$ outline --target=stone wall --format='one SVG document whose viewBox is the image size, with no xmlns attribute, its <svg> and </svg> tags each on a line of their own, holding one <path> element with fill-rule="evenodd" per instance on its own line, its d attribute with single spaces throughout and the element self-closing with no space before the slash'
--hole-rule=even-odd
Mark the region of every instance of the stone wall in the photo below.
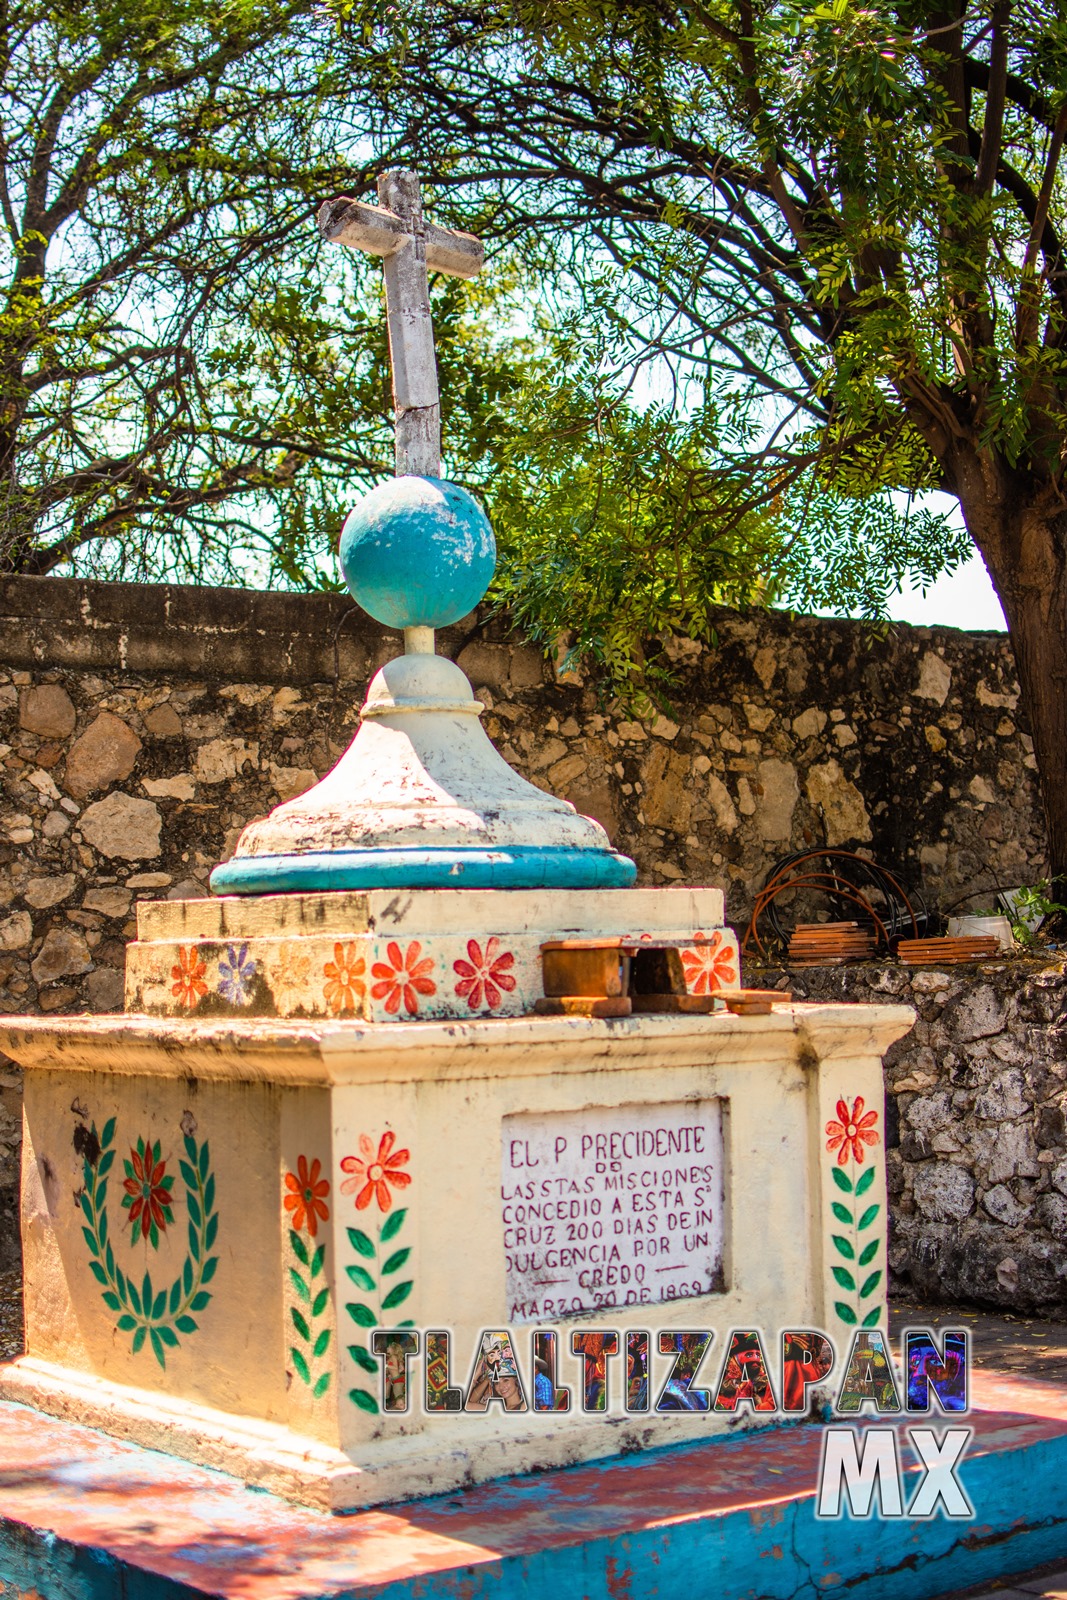
<svg viewBox="0 0 1067 1600">
<path fill-rule="evenodd" d="M 745 981 L 788 987 L 797 998 L 910 1003 L 919 1014 L 914 1029 L 886 1054 L 887 1166 L 891 1216 L 890 1264 L 894 1285 L 923 1297 L 1065 1316 L 1067 1301 L 1067 964 L 1015 958 L 991 964 L 935 970 L 878 965 L 797 971 L 748 968 Z"/>
<path fill-rule="evenodd" d="M 1032 882 L 1042 874 L 1044 848 L 1030 740 L 1019 718 L 1010 649 L 1002 635 L 898 627 L 880 639 L 852 622 L 722 612 L 712 646 L 677 638 L 666 643 L 678 675 L 670 708 L 644 722 L 573 673 L 559 677 L 538 653 L 491 618 L 475 616 L 439 637 L 439 647 L 459 660 L 487 707 L 485 724 L 507 759 L 528 777 L 599 818 L 619 848 L 637 859 L 640 883 L 691 882 L 724 887 L 730 921 L 743 924 L 755 889 L 778 856 L 822 841 L 867 849 L 933 902 L 948 905 L 968 890 Z M 201 896 L 213 864 L 230 853 L 243 824 L 304 789 L 333 764 L 351 738 L 368 677 L 402 645 L 344 598 L 20 578 L 0 581 L 0 1011 L 110 1010 L 121 1005 L 123 959 L 137 898 Z M 16 1184 L 18 1083 L 0 1076 L 0 1209 Z"/>
</svg>

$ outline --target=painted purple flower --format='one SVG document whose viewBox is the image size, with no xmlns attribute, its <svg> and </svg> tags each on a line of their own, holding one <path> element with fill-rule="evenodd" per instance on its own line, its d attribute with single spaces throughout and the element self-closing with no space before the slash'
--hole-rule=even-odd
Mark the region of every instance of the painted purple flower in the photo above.
<svg viewBox="0 0 1067 1600">
<path fill-rule="evenodd" d="M 249 998 L 249 986 L 257 971 L 256 962 L 248 956 L 248 943 L 238 946 L 227 945 L 227 959 L 219 960 L 219 978 L 218 991 L 223 998 L 235 1005 L 245 1005 Z"/>
</svg>

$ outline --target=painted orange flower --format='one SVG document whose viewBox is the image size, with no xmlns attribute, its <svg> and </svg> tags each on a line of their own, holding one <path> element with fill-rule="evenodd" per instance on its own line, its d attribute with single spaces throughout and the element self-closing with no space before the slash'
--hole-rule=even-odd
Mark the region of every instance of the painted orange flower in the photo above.
<svg viewBox="0 0 1067 1600">
<path fill-rule="evenodd" d="M 430 996 L 436 993 L 436 985 L 428 976 L 434 965 L 432 957 L 420 959 L 421 943 L 412 940 L 403 956 L 399 944 L 392 941 L 387 946 L 388 963 L 376 962 L 372 968 L 372 975 L 377 981 L 371 990 L 373 998 L 384 999 L 385 1012 L 393 1016 L 398 1012 L 402 1001 L 409 1015 L 417 1014 L 419 1006 L 418 995 Z"/>
<path fill-rule="evenodd" d="M 324 997 L 334 1015 L 356 1010 L 357 1000 L 362 1000 L 367 990 L 363 978 L 365 971 L 365 959 L 358 954 L 358 946 L 354 941 L 346 944 L 337 941 L 334 946 L 334 960 L 326 962 L 323 969 L 325 978 Z"/>
<path fill-rule="evenodd" d="M 298 1160 L 296 1174 L 290 1172 L 285 1175 L 285 1185 L 290 1192 L 284 1196 L 284 1208 L 291 1213 L 291 1223 L 294 1230 L 299 1231 L 305 1227 L 312 1238 L 316 1237 L 319 1220 L 328 1221 L 329 1211 L 325 1201 L 330 1189 L 330 1182 L 320 1177 L 321 1163 L 316 1157 L 309 1168 L 307 1158 L 301 1154 Z"/>
<path fill-rule="evenodd" d="M 178 962 L 172 968 L 172 994 L 179 999 L 182 1004 L 191 1008 L 196 1005 L 201 997 L 207 993 L 207 985 L 205 981 L 206 967 L 195 945 L 178 947 Z"/>
<path fill-rule="evenodd" d="M 154 1248 L 158 1246 L 159 1236 L 173 1220 L 173 1177 L 166 1175 L 159 1142 L 139 1138 L 136 1148 L 131 1148 L 129 1161 L 123 1161 L 125 1174 L 123 1208 L 130 1210 L 128 1219 L 135 1239 L 139 1230 L 141 1238 L 149 1238 Z"/>
<path fill-rule="evenodd" d="M 472 939 L 467 942 L 467 960 L 458 959 L 452 964 L 460 980 L 454 988 L 458 997 L 466 998 L 470 1009 L 475 1010 L 482 1006 L 484 992 L 484 1004 L 491 1011 L 501 1005 L 503 996 L 501 991 L 510 992 L 515 989 L 517 981 L 510 969 L 514 966 L 514 954 L 508 950 L 497 956 L 500 940 L 492 935 L 486 943 L 484 954 L 478 942 Z"/>
<path fill-rule="evenodd" d="M 688 992 L 697 995 L 708 995 L 736 982 L 738 978 L 735 949 L 729 944 L 724 942 L 722 934 L 715 931 L 708 942 L 680 953 Z"/>
<path fill-rule="evenodd" d="M 408 1149 L 394 1150 L 395 1136 L 390 1130 L 382 1134 L 376 1153 L 371 1137 L 361 1133 L 359 1140 L 360 1156 L 347 1156 L 341 1160 L 341 1170 L 352 1175 L 340 1182 L 341 1193 L 350 1194 L 357 1190 L 355 1205 L 358 1210 L 366 1209 L 374 1197 L 382 1213 L 391 1210 L 392 1200 L 389 1185 L 398 1188 L 407 1187 L 411 1181 L 410 1174 L 401 1170 L 411 1160 Z"/>
<path fill-rule="evenodd" d="M 837 1103 L 837 1120 L 828 1120 L 825 1129 L 828 1136 L 826 1144 L 827 1151 L 837 1151 L 837 1164 L 843 1166 L 847 1162 L 850 1152 L 857 1163 L 864 1162 L 864 1146 L 879 1144 L 879 1135 L 873 1131 L 878 1119 L 877 1111 L 869 1111 L 864 1114 L 864 1098 L 857 1096 L 850 1111 L 846 1099 L 839 1099 Z"/>
</svg>

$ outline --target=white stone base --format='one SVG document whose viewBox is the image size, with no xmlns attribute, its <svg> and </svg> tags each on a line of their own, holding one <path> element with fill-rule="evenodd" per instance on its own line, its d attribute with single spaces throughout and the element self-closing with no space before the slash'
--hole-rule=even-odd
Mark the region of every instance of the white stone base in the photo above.
<svg viewBox="0 0 1067 1600">
<path fill-rule="evenodd" d="M 12 1401 L 229 1474 L 254 1487 L 319 1510 L 339 1513 L 438 1494 L 507 1475 L 557 1468 L 667 1445 L 702 1442 L 710 1436 L 781 1425 L 780 1417 L 681 1415 L 587 1417 L 532 1413 L 508 1416 L 502 1424 L 476 1415 L 442 1419 L 437 1440 L 435 1424 L 424 1433 L 371 1441 L 360 1450 L 361 1461 L 290 1429 L 72 1371 L 26 1356 L 0 1367 L 0 1400 Z"/>
</svg>

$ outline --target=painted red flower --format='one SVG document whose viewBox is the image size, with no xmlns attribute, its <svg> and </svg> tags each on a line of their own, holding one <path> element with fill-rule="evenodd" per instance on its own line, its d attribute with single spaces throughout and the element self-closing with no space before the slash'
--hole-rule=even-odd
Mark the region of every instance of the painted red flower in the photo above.
<svg viewBox="0 0 1067 1600">
<path fill-rule="evenodd" d="M 332 1012 L 336 1015 L 356 1009 L 357 1000 L 361 1000 L 365 994 L 365 959 L 358 954 L 358 945 L 353 941 L 346 944 L 337 941 L 334 946 L 334 960 L 326 962 L 323 970 L 326 981 L 324 988 L 324 997 Z"/>
<path fill-rule="evenodd" d="M 130 1214 L 128 1219 L 135 1239 L 139 1231 L 142 1239 L 148 1238 L 154 1247 L 158 1246 L 159 1236 L 173 1220 L 173 1177 L 166 1175 L 159 1142 L 139 1138 L 136 1148 L 131 1148 L 129 1160 L 123 1160 L 125 1174 L 123 1206 Z"/>
<path fill-rule="evenodd" d="M 432 957 L 420 958 L 422 945 L 417 941 L 412 941 L 403 955 L 397 942 L 391 941 L 387 947 L 388 964 L 377 961 L 372 968 L 372 976 L 379 981 L 372 986 L 372 997 L 385 1000 L 385 1012 L 393 1016 L 398 1012 L 402 1001 L 409 1015 L 417 1014 L 419 1006 L 418 995 L 430 996 L 436 993 L 436 985 L 428 976 L 434 965 Z"/>
<path fill-rule="evenodd" d="M 827 1150 L 837 1152 L 837 1165 L 846 1165 L 850 1151 L 857 1164 L 864 1162 L 864 1146 L 879 1144 L 879 1135 L 873 1131 L 878 1119 L 877 1111 L 864 1112 L 864 1099 L 858 1096 L 854 1099 L 851 1114 L 846 1099 L 839 1099 L 837 1103 L 837 1120 L 828 1120 L 825 1129 L 828 1136 L 826 1144 Z"/>
<path fill-rule="evenodd" d="M 307 1158 L 301 1155 L 298 1159 L 296 1174 L 290 1172 L 285 1175 L 285 1185 L 290 1192 L 284 1196 L 284 1208 L 291 1213 L 291 1222 L 294 1230 L 299 1231 L 305 1227 L 311 1237 L 316 1238 L 319 1218 L 325 1222 L 329 1217 L 329 1211 L 324 1201 L 330 1190 L 329 1181 L 320 1178 L 321 1164 L 316 1157 L 309 1168 Z"/>
<path fill-rule="evenodd" d="M 697 995 L 707 995 L 737 983 L 738 979 L 735 950 L 731 944 L 724 942 L 721 932 L 714 932 L 706 943 L 680 952 L 688 992 Z"/>
<path fill-rule="evenodd" d="M 514 991 L 517 981 L 510 970 L 514 965 L 514 954 L 508 950 L 497 956 L 500 940 L 494 935 L 486 943 L 484 954 L 478 942 L 472 939 L 467 942 L 467 960 L 458 959 L 452 964 L 460 979 L 454 988 L 458 997 L 467 999 L 468 1007 L 473 1010 L 481 1008 L 484 1000 L 485 1007 L 494 1011 L 502 1002 L 504 992 Z"/>
<path fill-rule="evenodd" d="M 178 961 L 172 968 L 172 993 L 184 1006 L 193 1007 L 207 991 L 207 985 L 205 980 L 206 966 L 195 945 L 178 947 Z"/>
<path fill-rule="evenodd" d="M 341 1193 L 350 1194 L 357 1190 L 355 1205 L 358 1210 L 366 1209 L 374 1197 L 382 1213 L 391 1210 L 392 1200 L 389 1185 L 398 1188 L 407 1187 L 411 1181 L 410 1174 L 401 1170 L 411 1160 L 408 1149 L 394 1150 L 396 1139 L 391 1130 L 382 1134 L 376 1153 L 371 1137 L 361 1133 L 359 1140 L 360 1156 L 347 1156 L 341 1160 L 341 1170 L 352 1175 L 340 1182 Z"/>
</svg>

